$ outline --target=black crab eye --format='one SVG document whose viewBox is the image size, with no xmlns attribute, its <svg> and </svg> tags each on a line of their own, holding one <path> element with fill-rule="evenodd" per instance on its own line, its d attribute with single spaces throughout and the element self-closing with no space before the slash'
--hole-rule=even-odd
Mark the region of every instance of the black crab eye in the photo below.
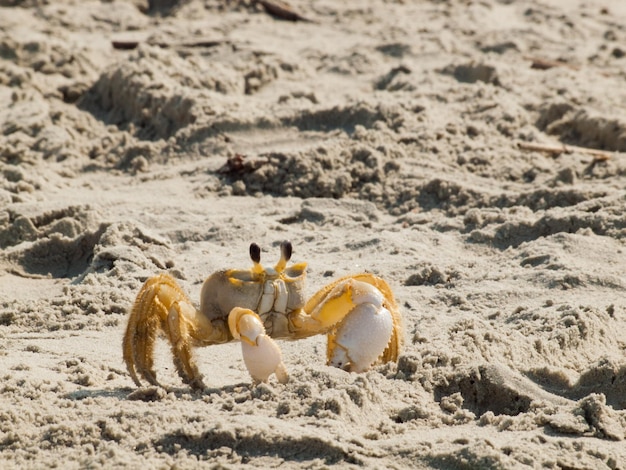
<svg viewBox="0 0 626 470">
<path fill-rule="evenodd" d="M 253 262 L 256 263 L 260 263 L 261 257 L 261 250 L 259 246 L 255 243 L 251 243 L 249 251 L 250 252 L 250 256 Z"/>
<path fill-rule="evenodd" d="M 292 245 L 290 241 L 283 241 L 280 246 L 281 250 L 281 254 L 285 261 L 289 261 L 292 255 L 293 249 Z"/>
</svg>

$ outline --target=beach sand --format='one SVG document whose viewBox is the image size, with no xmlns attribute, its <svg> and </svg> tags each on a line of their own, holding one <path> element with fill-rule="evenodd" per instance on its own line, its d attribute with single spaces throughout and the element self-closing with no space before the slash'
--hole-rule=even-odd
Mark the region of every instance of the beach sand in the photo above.
<svg viewBox="0 0 626 470">
<path fill-rule="evenodd" d="M 1 468 L 298 468 L 581 469 L 626 468 L 626 110 L 626 3 L 607 0 L 291 1 L 300 21 L 277 18 L 256 1 L 156 1 L 0 0 L 0 462 Z M 121 343 L 129 310 L 144 280 L 168 271 L 196 303 L 205 277 L 222 268 L 250 268 L 249 244 L 259 243 L 264 264 L 276 263 L 281 240 L 293 242 L 293 262 L 308 262 L 308 294 L 345 275 L 368 271 L 388 281 L 402 311 L 404 344 L 398 361 L 356 374 L 325 366 L 325 337 L 279 342 L 291 381 L 252 385 L 237 342 L 194 350 L 208 389 L 196 393 L 178 378 L 166 340 L 158 342 L 155 367 L 163 388 L 134 386 L 123 361 Z M 547 151 L 566 144 L 569 152 Z"/>
</svg>

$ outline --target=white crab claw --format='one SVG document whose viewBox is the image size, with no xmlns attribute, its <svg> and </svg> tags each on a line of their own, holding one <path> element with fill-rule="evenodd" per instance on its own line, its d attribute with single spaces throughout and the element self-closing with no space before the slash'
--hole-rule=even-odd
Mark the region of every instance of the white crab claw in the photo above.
<svg viewBox="0 0 626 470">
<path fill-rule="evenodd" d="M 253 380 L 266 383 L 271 374 L 275 373 L 278 381 L 285 384 L 288 380 L 288 376 L 282 360 L 281 350 L 274 340 L 267 335 L 264 327 L 258 315 L 249 310 L 234 308 L 229 315 L 229 325 L 234 338 L 241 339 L 242 351 L 244 362 Z"/>
<path fill-rule="evenodd" d="M 336 335 L 336 345 L 329 362 L 330 365 L 350 371 L 359 373 L 368 370 L 371 366 L 382 354 L 389 343 L 393 330 L 393 320 L 390 311 L 373 303 L 362 303 L 354 308 L 342 323 Z"/>
</svg>

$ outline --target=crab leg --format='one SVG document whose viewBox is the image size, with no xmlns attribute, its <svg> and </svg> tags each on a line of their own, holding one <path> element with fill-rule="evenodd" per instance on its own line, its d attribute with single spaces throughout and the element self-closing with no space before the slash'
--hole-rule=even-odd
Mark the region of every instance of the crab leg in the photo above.
<svg viewBox="0 0 626 470">
<path fill-rule="evenodd" d="M 198 370 L 191 352 L 191 346 L 202 344 L 214 344 L 226 342 L 229 337 L 226 327 L 223 322 L 211 322 L 196 310 L 173 278 L 166 274 L 160 274 L 147 280 L 139 293 L 131 311 L 123 341 L 123 357 L 132 378 L 136 385 L 141 386 L 139 376 L 152 385 L 159 385 L 153 366 L 153 358 L 156 339 L 161 332 L 166 333 L 170 341 L 177 371 L 183 380 L 197 388 L 204 388 L 202 377 Z"/>
</svg>

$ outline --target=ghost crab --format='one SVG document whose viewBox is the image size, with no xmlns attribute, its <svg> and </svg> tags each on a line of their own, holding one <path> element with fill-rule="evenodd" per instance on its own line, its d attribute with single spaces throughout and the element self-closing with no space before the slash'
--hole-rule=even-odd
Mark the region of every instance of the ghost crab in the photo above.
<svg viewBox="0 0 626 470">
<path fill-rule="evenodd" d="M 253 264 L 250 269 L 231 269 L 219 271 L 209 276 L 201 288 L 200 308 L 196 309 L 173 278 L 165 273 L 148 279 L 140 290 L 132 308 L 123 340 L 123 358 L 135 385 L 141 386 L 140 376 L 151 385 L 158 386 L 153 359 L 155 340 L 163 332 L 170 342 L 176 368 L 184 382 L 195 388 L 205 387 L 192 353 L 192 348 L 241 340 L 244 361 L 254 381 L 266 381 L 273 372 L 281 383 L 289 379 L 278 347 L 272 338 L 296 340 L 319 334 L 327 334 L 327 364 L 353 372 L 363 372 L 377 362 L 397 361 L 401 340 L 401 317 L 391 289 L 385 281 L 369 273 L 362 273 L 337 279 L 321 289 L 306 302 L 303 296 L 307 263 L 288 264 L 292 254 L 291 242 L 282 242 L 280 246 L 281 256 L 274 268 L 264 268 L 261 264 L 261 250 L 257 244 L 250 244 L 250 254 Z"/>
</svg>

